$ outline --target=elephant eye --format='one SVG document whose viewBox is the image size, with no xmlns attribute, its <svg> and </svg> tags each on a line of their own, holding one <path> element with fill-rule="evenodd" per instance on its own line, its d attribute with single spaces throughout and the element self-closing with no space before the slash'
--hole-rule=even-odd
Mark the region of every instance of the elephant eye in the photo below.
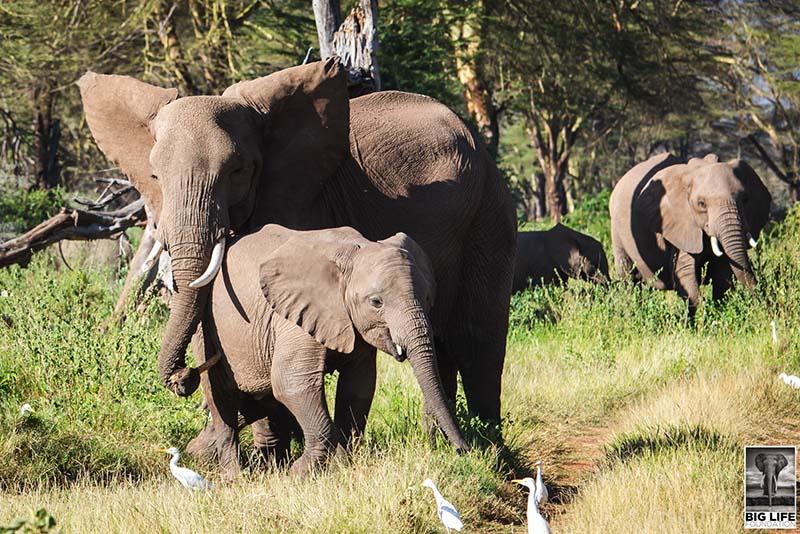
<svg viewBox="0 0 800 534">
<path fill-rule="evenodd" d="M 369 299 L 370 303 L 373 307 L 378 309 L 382 308 L 383 304 L 383 303 L 382 299 L 378 296 L 370 296 Z"/>
<path fill-rule="evenodd" d="M 706 204 L 705 200 L 701 199 L 698 199 L 697 201 L 697 205 L 699 209 L 704 210 L 706 209 Z"/>
</svg>

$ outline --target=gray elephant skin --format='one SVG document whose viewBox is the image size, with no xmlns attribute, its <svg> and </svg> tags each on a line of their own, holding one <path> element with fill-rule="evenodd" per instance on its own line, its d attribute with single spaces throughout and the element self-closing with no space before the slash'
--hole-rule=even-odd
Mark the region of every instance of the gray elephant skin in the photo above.
<svg viewBox="0 0 800 534">
<path fill-rule="evenodd" d="M 351 226 L 371 241 L 405 231 L 426 251 L 434 269 L 437 292 L 432 318 L 440 374 L 448 399 L 455 399 L 457 372 L 461 375 L 469 410 L 486 421 L 500 422 L 500 395 L 517 224 L 510 194 L 483 145 L 454 113 L 431 98 L 391 90 L 348 99 L 346 72 L 336 58 L 287 69 L 230 87 L 220 96 L 178 96 L 176 90 L 156 87 L 129 77 L 88 72 L 78 82 L 88 124 L 100 149 L 128 175 L 154 215 L 159 239 L 170 253 L 176 287 L 158 359 L 159 374 L 163 383 L 178 395 L 189 395 L 199 386 L 199 374 L 186 368 L 185 352 L 205 309 L 210 283 L 220 265 L 225 237 L 249 234 L 269 222 L 300 230 Z"/>
<path fill-rule="evenodd" d="M 517 247 L 512 288 L 512 294 L 523 290 L 532 285 L 560 283 L 568 278 L 574 278 L 597 282 L 608 281 L 609 273 L 607 257 L 601 243 L 593 237 L 580 233 L 560 223 L 546 231 L 519 232 L 517 238 Z"/>
<path fill-rule="evenodd" d="M 276 456 L 285 454 L 291 428 L 284 407 L 302 428 L 306 452 L 292 465 L 292 472 L 301 474 L 325 461 L 338 445 L 363 432 L 375 387 L 375 347 L 401 361 L 408 359 L 423 393 L 424 405 L 452 443 L 460 450 L 468 449 L 452 413 L 439 378 L 429 314 L 436 293 L 432 268 L 426 254 L 411 238 L 401 233 L 379 242 L 368 241 L 350 227 L 313 231 L 293 231 L 277 225 L 269 225 L 230 244 L 220 274 L 213 283 L 203 324 L 203 357 L 221 352 L 222 360 L 209 370 L 206 398 L 212 415 L 217 452 L 224 471 L 230 476 L 238 470 L 239 411 L 246 415 L 259 402 L 266 420 L 260 420 L 254 432 L 257 444 Z M 333 369 L 339 370 L 334 422 L 327 411 L 323 375 Z"/>
<path fill-rule="evenodd" d="M 748 246 L 754 246 L 769 217 L 771 196 L 755 171 L 743 160 L 721 161 L 713 154 L 685 161 L 665 152 L 655 156 L 629 170 L 615 186 L 610 201 L 612 240 L 617 274 L 624 278 L 632 275 L 638 280 L 649 280 L 658 289 L 674 289 L 688 301 L 690 317 L 700 301 L 700 284 L 707 281 L 712 283 L 714 300 L 723 297 L 732 285 L 734 278 L 749 288 L 755 286 L 755 277 L 747 253 Z M 700 278 L 705 270 L 706 278 Z"/>
<path fill-rule="evenodd" d="M 755 460 L 755 464 L 758 469 L 763 475 L 762 486 L 764 491 L 764 495 L 768 497 L 768 501 L 770 508 L 772 505 L 772 500 L 777 491 L 777 482 L 780 471 L 788 465 L 788 461 L 785 455 L 781 454 L 767 454 L 761 453 L 756 456 Z"/>
</svg>

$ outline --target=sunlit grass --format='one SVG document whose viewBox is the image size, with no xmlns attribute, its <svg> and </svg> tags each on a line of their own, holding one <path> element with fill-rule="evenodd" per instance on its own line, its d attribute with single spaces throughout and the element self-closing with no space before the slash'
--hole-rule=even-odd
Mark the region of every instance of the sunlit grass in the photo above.
<svg viewBox="0 0 800 534">
<path fill-rule="evenodd" d="M 754 259 L 759 271 L 759 288 L 754 294 L 737 288 L 724 304 L 701 306 L 695 325 L 686 324 L 684 304 L 675 295 L 618 282 L 604 288 L 580 283 L 525 292 L 514 298 L 503 389 L 505 450 L 495 446 L 458 457 L 443 440 L 431 445 L 421 425 L 421 394 L 409 366 L 379 355 L 378 388 L 365 437 L 352 458 L 306 480 L 294 480 L 284 471 L 245 471 L 241 478 L 206 495 L 190 496 L 169 477 L 166 456 L 157 449 L 172 445 L 183 448 L 205 423 L 198 396 L 180 400 L 159 386 L 154 365 L 166 309 L 154 300 L 144 318 L 132 317 L 121 328 L 100 329 L 119 287 L 109 287 L 107 273 L 53 272 L 46 256 L 35 260 L 28 269 L 0 269 L 0 286 L 9 296 L 0 299 L 0 526 L 44 506 L 66 532 L 218 532 L 221 524 L 234 531 L 431 532 L 438 530 L 432 496 L 419 484 L 430 475 L 461 512 L 469 531 L 520 531 L 526 494 L 507 480 L 531 472 L 532 462 L 542 458 L 554 501 L 543 509 L 557 531 L 578 532 L 735 532 L 741 528 L 741 447 L 747 443 L 796 443 L 800 435 L 799 394 L 775 378 L 780 371 L 800 373 L 800 213 L 792 212 L 788 220 L 764 238 Z M 458 412 L 469 435 L 481 432 L 466 416 L 462 397 Z M 33 404 L 34 416 L 23 422 L 16 413 L 23 401 Z M 216 468 L 185 460 L 217 483 Z M 772 342 L 769 322 L 776 321 L 779 343 Z"/>
</svg>

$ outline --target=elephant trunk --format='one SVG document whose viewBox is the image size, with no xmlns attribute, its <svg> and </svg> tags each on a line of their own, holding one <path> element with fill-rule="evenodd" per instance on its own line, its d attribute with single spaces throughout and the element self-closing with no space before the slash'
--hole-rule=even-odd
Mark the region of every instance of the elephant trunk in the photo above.
<svg viewBox="0 0 800 534">
<path fill-rule="evenodd" d="M 196 242 L 170 245 L 170 251 L 173 277 L 175 281 L 176 291 L 170 300 L 170 314 L 164 333 L 158 359 L 159 376 L 166 387 L 178 395 L 187 396 L 193 393 L 199 385 L 199 372 L 186 368 L 185 356 L 187 348 L 201 319 L 209 289 L 206 287 L 194 288 L 189 285 L 205 271 L 206 247 Z"/>
<path fill-rule="evenodd" d="M 747 242 L 740 215 L 735 205 L 731 204 L 723 209 L 718 217 L 717 232 L 725 254 L 728 256 L 733 273 L 739 282 L 751 289 L 756 285 L 755 277 L 747 255 Z"/>
<path fill-rule="evenodd" d="M 432 415 L 445 434 L 449 441 L 460 451 L 467 451 L 469 447 L 462 435 L 446 397 L 441 379 L 439 375 L 436 357 L 433 345 L 433 334 L 426 314 L 418 305 L 405 314 L 405 319 L 411 326 L 403 337 L 415 377 L 421 388 L 427 413 Z"/>
<path fill-rule="evenodd" d="M 769 501 L 769 506 L 772 507 L 772 499 L 776 493 L 777 485 L 777 476 L 774 467 L 768 464 L 765 468 L 764 473 L 765 493 L 768 497 Z"/>
</svg>

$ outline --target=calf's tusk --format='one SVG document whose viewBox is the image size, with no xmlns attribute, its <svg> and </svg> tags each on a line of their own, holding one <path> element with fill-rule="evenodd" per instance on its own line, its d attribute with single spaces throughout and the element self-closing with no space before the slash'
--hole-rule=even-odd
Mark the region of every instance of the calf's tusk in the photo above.
<svg viewBox="0 0 800 534">
<path fill-rule="evenodd" d="M 755 249 L 757 247 L 758 243 L 752 236 L 750 233 L 747 233 L 747 237 L 749 245 L 753 248 Z"/>
</svg>

